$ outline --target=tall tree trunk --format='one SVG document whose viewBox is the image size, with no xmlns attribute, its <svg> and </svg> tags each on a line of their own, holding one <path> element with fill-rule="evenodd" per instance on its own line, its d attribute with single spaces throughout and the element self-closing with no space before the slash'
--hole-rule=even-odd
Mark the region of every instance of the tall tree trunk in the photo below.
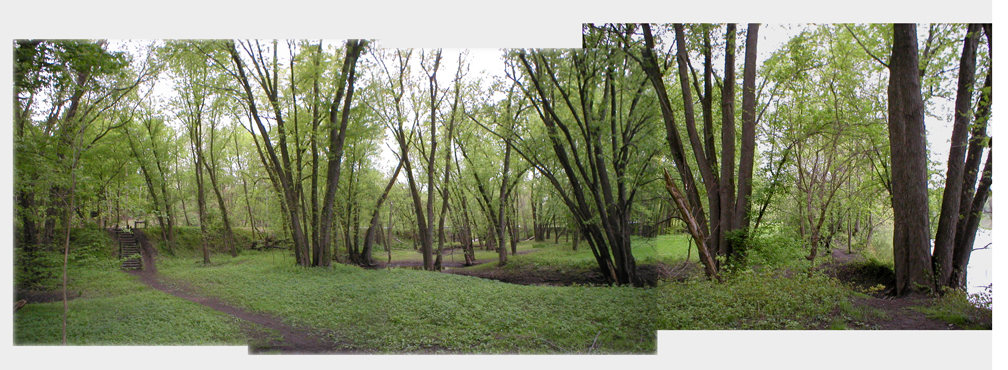
<svg viewBox="0 0 1008 370">
<path fill-rule="evenodd" d="M 508 180 L 511 154 L 512 148 L 509 140 L 505 140 L 505 155 L 503 164 L 502 179 L 500 190 L 500 194 L 498 210 L 498 230 L 497 234 L 498 244 L 498 256 L 499 260 L 498 265 L 503 266 L 507 264 L 507 245 L 505 237 L 505 210 L 507 202 L 507 191 L 506 191 Z"/>
<path fill-rule="evenodd" d="M 384 202 L 387 198 L 396 181 L 399 174 L 403 166 L 402 155 L 382 194 L 377 201 L 367 230 L 364 239 L 364 245 L 362 249 L 362 257 L 359 262 L 369 266 L 373 264 L 371 256 L 376 233 L 378 233 L 380 210 Z M 389 224 L 391 227 L 391 206 L 390 204 L 389 215 Z M 385 243 L 387 248 L 391 237 L 391 233 Z"/>
<path fill-rule="evenodd" d="M 742 134 L 740 148 L 738 183 L 738 191 L 735 201 L 734 219 L 732 223 L 732 229 L 748 233 L 750 224 L 753 167 L 754 163 L 756 128 L 756 96 L 755 85 L 757 61 L 757 48 L 759 24 L 748 24 L 743 77 L 742 124 Z"/>
<path fill-rule="evenodd" d="M 330 128 L 329 136 L 330 140 L 329 157 L 327 169 L 327 183 L 322 214 L 319 227 L 319 250 L 320 260 L 315 261 L 315 266 L 329 267 L 331 259 L 331 233 L 330 228 L 334 218 L 335 193 L 339 178 L 347 125 L 349 118 L 350 105 L 354 91 L 356 62 L 367 42 L 362 40 L 347 40 L 346 45 L 346 55 L 341 76 L 346 80 L 339 81 L 339 91 L 330 106 L 329 122 Z M 344 86 L 346 90 L 346 96 L 343 100 L 343 108 L 339 109 Z"/>
<path fill-rule="evenodd" d="M 201 242 L 203 254 L 203 264 L 210 264 L 210 255 L 208 243 L 206 225 L 207 227 L 205 192 L 203 178 L 203 167 L 202 150 L 199 149 L 200 143 L 194 139 L 193 147 L 196 158 L 196 168 L 195 168 L 197 187 L 198 211 L 201 236 Z M 198 128 L 195 135 L 200 135 Z"/>
<path fill-rule="evenodd" d="M 958 180 L 963 178 L 969 126 L 971 116 L 973 84 L 975 80 L 976 52 L 981 30 L 980 24 L 971 24 L 967 27 L 959 67 L 958 85 L 955 106 L 955 115 L 947 165 L 947 171 L 936 235 L 932 261 L 937 286 L 955 287 L 957 282 L 950 280 L 952 275 L 954 242 L 959 220 L 960 203 L 963 183 Z"/>
<path fill-rule="evenodd" d="M 286 136 L 284 132 L 282 113 L 277 97 L 276 78 L 271 80 L 260 75 L 260 84 L 267 94 L 275 116 L 277 130 L 279 138 L 279 144 L 282 160 L 277 154 L 270 139 L 269 132 L 263 123 L 256 104 L 256 96 L 252 91 L 251 86 L 245 73 L 245 68 L 235 45 L 230 45 L 229 52 L 238 73 L 238 79 L 244 91 L 245 102 L 248 106 L 248 114 L 251 121 L 255 122 L 269 157 L 269 161 L 262 155 L 257 139 L 255 142 L 264 166 L 268 168 L 271 180 L 277 193 L 281 195 L 280 199 L 286 220 L 284 229 L 289 231 L 294 245 L 295 262 L 301 266 L 308 266 L 311 262 L 309 254 L 309 244 L 304 234 L 300 220 L 299 202 L 290 170 L 290 162 L 286 144 Z M 276 70 L 277 66 L 275 54 L 273 77 L 277 76 Z M 254 63 L 260 58 L 251 55 Z"/>
<path fill-rule="evenodd" d="M 967 219 L 961 221 L 965 233 L 962 237 L 962 242 L 956 246 L 953 256 L 953 272 L 951 279 L 955 288 L 966 289 L 967 268 L 980 219 L 982 218 L 983 208 L 990 196 L 990 188 L 992 181 L 991 151 L 989 151 L 985 166 L 984 171 L 977 189 L 976 195 L 970 205 L 970 212 Z"/>
<path fill-rule="evenodd" d="M 683 184 L 683 191 L 689 206 L 689 210 L 706 235 L 708 223 L 700 200 L 699 191 L 692 171 L 686 158 L 685 151 L 675 120 L 675 116 L 671 104 L 664 82 L 664 77 L 657 62 L 654 50 L 654 43 L 649 24 L 643 24 L 646 47 L 642 54 L 641 64 L 657 94 L 666 130 L 667 139 L 676 169 Z M 715 207 L 720 205 L 716 202 L 711 202 L 709 198 L 709 205 Z M 708 189 L 708 194 L 717 194 L 713 189 Z M 712 211 L 712 219 L 719 218 Z"/>
<path fill-rule="evenodd" d="M 238 142 L 238 136 L 236 131 L 232 136 L 233 136 L 236 153 L 236 161 L 239 167 L 239 175 L 241 178 L 244 197 L 248 214 L 248 221 L 251 227 L 252 234 L 252 238 L 256 239 L 257 230 L 250 203 L 250 199 L 248 191 L 247 182 L 244 175 L 244 168 L 241 161 L 240 154 L 241 151 Z"/>
<path fill-rule="evenodd" d="M 963 178 L 960 202 L 958 229 L 956 233 L 953 257 L 953 275 L 950 280 L 960 288 L 965 288 L 966 276 L 965 267 L 972 249 L 978 223 L 971 227 L 968 221 L 972 216 L 976 181 L 978 169 L 985 146 L 989 146 L 986 130 L 990 116 L 991 100 L 991 72 L 988 71 L 975 116 L 975 123 L 971 128 L 971 135 Z M 992 25 L 986 24 L 984 28 L 988 41 L 988 47 L 990 50 L 991 37 L 990 30 Z"/>
<path fill-rule="evenodd" d="M 722 91 L 722 155 L 721 172 L 719 185 L 720 211 L 720 218 L 717 226 L 711 228 L 718 230 L 716 235 L 718 246 L 717 255 L 728 257 L 732 255 L 732 246 L 728 244 L 727 235 L 732 228 L 735 200 L 735 186 L 734 182 L 735 170 L 735 62 L 736 36 L 736 25 L 730 22 L 727 26 L 726 37 L 725 73 L 724 83 Z"/>
<path fill-rule="evenodd" d="M 320 226 L 319 219 L 320 215 L 319 202 L 319 189 L 318 185 L 319 177 L 319 163 L 318 132 L 321 119 L 321 100 L 319 84 L 320 76 L 322 72 L 320 66 L 322 55 L 322 39 L 317 46 L 314 61 L 314 65 L 316 72 L 313 78 L 313 85 L 312 90 L 313 94 L 312 111 L 312 129 L 310 137 L 310 146 L 312 154 L 311 192 L 310 196 L 311 210 L 311 224 L 314 225 L 310 237 L 313 250 L 320 250 L 320 236 L 319 232 Z"/>
<path fill-rule="evenodd" d="M 215 171 L 208 165 L 204 163 L 210 176 L 212 187 L 214 191 L 222 217 L 225 235 L 225 243 L 233 258 L 237 256 L 237 247 L 228 212 L 218 184 Z"/>
<path fill-rule="evenodd" d="M 68 259 L 70 243 L 70 226 L 73 213 L 68 211 L 66 214 L 66 220 L 63 256 L 62 287 L 63 312 L 62 323 L 62 345 L 67 345 L 67 333 L 68 303 L 67 285 L 68 281 Z M 80 129 L 77 133 L 77 142 L 73 144 L 74 153 L 70 168 L 71 180 L 71 185 L 69 191 L 69 202 L 66 206 L 68 210 L 73 210 L 76 206 L 76 200 L 75 196 L 77 180 L 76 173 L 76 168 L 78 164 L 81 153 L 81 142 L 83 133 L 85 126 L 81 125 Z"/>
<path fill-rule="evenodd" d="M 933 292 L 935 287 L 930 257 L 930 237 L 927 174 L 927 153 L 924 120 L 924 110 L 919 73 L 916 26 L 912 24 L 894 24 L 892 52 L 889 65 L 890 75 L 888 90 L 888 122 L 891 152 L 894 222 L 893 248 L 897 295 L 902 296 L 913 293 Z"/>
<path fill-rule="evenodd" d="M 688 65 L 689 54 L 686 49 L 684 28 L 682 24 L 674 24 L 676 36 L 678 71 L 683 100 L 685 124 L 697 165 L 701 173 L 702 184 L 706 188 L 710 213 L 710 222 L 718 224 L 709 226 L 710 236 L 707 241 L 711 251 L 720 251 L 720 244 L 723 239 L 724 228 L 720 227 L 721 213 L 725 211 L 720 209 L 720 196 L 719 183 L 712 164 L 704 154 L 703 147 L 697 132 L 696 128 L 692 94 L 689 86 Z M 707 222 L 697 210 L 691 210 L 702 217 L 696 217 L 701 228 L 708 228 Z M 729 24 L 728 38 L 734 38 L 734 24 Z M 732 71 L 732 82 L 726 77 L 726 87 L 734 82 L 734 72 Z M 733 111 L 730 116 L 734 117 L 734 104 L 729 108 Z M 735 90 L 732 85 L 731 90 Z M 728 116 L 727 112 L 723 114 Z"/>
</svg>

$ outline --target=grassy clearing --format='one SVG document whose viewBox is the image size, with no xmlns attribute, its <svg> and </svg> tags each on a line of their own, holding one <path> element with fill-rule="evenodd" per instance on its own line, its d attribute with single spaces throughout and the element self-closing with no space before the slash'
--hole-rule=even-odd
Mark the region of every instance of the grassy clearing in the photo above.
<svg viewBox="0 0 1008 370">
<path fill-rule="evenodd" d="M 248 342 L 234 318 L 190 302 L 151 289 L 132 276 L 118 270 L 117 260 L 104 259 L 89 264 L 72 266 L 69 272 L 71 278 L 68 290 L 80 296 L 68 302 L 69 312 L 67 322 L 67 343 L 77 345 L 242 345 Z M 49 345 L 61 343 L 63 304 L 59 302 L 33 303 L 26 306 L 14 315 L 14 343 L 20 345 Z"/>
<path fill-rule="evenodd" d="M 188 260 L 174 259 L 164 261 L 159 272 L 187 282 L 203 292 L 249 310 L 287 317 L 291 323 L 335 331 L 350 347 L 381 352 L 546 353 L 653 353 L 657 329 L 796 329 L 818 327 L 829 321 L 828 313 L 841 308 L 839 302 L 846 301 L 847 291 L 823 277 L 779 279 L 757 274 L 743 274 L 721 285 L 703 281 L 662 285 L 653 289 L 624 287 L 557 287 L 513 285 L 471 277 L 403 269 L 367 270 L 341 264 L 329 269 L 305 269 L 272 259 L 267 253 L 249 252 L 238 257 L 218 256 L 216 265 L 205 267 Z M 561 249 L 511 257 L 514 265 L 563 261 L 574 266 L 584 265 L 574 252 Z"/>
</svg>

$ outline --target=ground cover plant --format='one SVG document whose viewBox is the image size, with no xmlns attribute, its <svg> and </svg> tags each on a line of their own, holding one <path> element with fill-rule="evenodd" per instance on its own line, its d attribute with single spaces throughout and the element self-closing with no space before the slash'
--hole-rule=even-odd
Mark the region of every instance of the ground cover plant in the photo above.
<svg viewBox="0 0 1008 370">
<path fill-rule="evenodd" d="M 67 320 L 67 343 L 75 345 L 245 345 L 248 341 L 236 318 L 156 290 L 138 281 L 135 276 L 120 271 L 117 258 L 101 257 L 87 263 L 79 263 L 72 266 L 68 290 L 71 295 Z M 18 345 L 51 345 L 60 343 L 63 305 L 52 293 L 46 302 L 32 301 L 14 314 L 14 343 Z M 49 286 L 46 291 L 55 292 L 55 287 Z"/>
<path fill-rule="evenodd" d="M 332 340 L 346 341 L 346 349 L 363 349 L 381 352 L 580 353 L 648 353 L 654 350 L 656 330 L 684 329 L 789 329 L 812 328 L 829 323 L 829 313 L 841 308 L 849 292 L 825 277 L 784 279 L 754 274 L 741 275 L 722 285 L 696 280 L 685 283 L 664 283 L 655 288 L 575 286 L 565 287 L 519 285 L 450 274 L 433 274 L 407 269 L 367 270 L 352 266 L 336 266 L 330 270 L 303 269 L 271 258 L 268 252 L 248 252 L 236 258 L 223 257 L 219 263 L 205 267 L 188 259 L 166 259 L 158 269 L 164 276 L 188 283 L 201 292 L 249 310 L 287 318 L 291 323 L 334 332 Z M 556 250 L 514 256 L 515 266 L 527 266 L 559 258 L 549 256 L 542 258 L 539 253 L 563 256 L 568 251 Z"/>
</svg>

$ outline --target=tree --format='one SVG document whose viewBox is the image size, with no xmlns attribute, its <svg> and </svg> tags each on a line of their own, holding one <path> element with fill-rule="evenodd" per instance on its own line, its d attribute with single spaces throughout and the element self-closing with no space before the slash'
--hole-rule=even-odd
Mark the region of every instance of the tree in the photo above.
<svg viewBox="0 0 1008 370">
<path fill-rule="evenodd" d="M 984 204 L 988 201 L 990 195 L 991 175 L 991 151 L 987 150 L 987 158 L 981 178 L 975 190 L 973 186 L 984 147 L 991 147 L 990 139 L 985 135 L 991 112 L 991 67 L 988 68 L 975 115 L 975 121 L 971 128 L 971 136 L 963 176 L 962 193 L 960 203 L 958 228 L 955 239 L 955 247 L 953 253 L 953 269 L 948 284 L 960 288 L 965 287 L 967 267 Z M 988 56 L 992 55 L 991 51 L 991 24 L 984 24 L 983 29 L 986 35 L 988 48 Z"/>
<path fill-rule="evenodd" d="M 927 155 L 924 120 L 924 106 L 921 94 L 916 24 L 895 24 L 893 28 L 892 53 L 888 64 L 890 72 L 888 95 L 888 115 L 892 176 L 892 203 L 894 214 L 893 249 L 897 296 L 909 294 L 935 291 L 930 255 L 930 230 L 928 213 Z"/>
<path fill-rule="evenodd" d="M 990 114 L 990 66 L 984 83 L 968 148 L 966 139 L 973 102 L 972 92 L 975 88 L 976 58 L 981 30 L 985 31 L 990 51 L 990 26 L 973 24 L 967 27 L 960 58 L 952 138 L 933 254 L 931 250 L 928 211 L 926 152 L 923 123 L 924 108 L 920 80 L 927 72 L 919 65 L 915 25 L 897 24 L 893 26 L 892 54 L 888 66 L 890 71 L 889 94 L 889 124 L 892 165 L 892 198 L 894 214 L 894 262 L 897 281 L 897 296 L 934 292 L 940 287 L 962 288 L 965 284 L 965 272 L 982 205 L 989 195 L 991 159 L 989 154 L 981 181 L 976 185 L 977 172 L 986 139 L 986 123 Z M 931 56 L 930 46 L 933 39 L 930 35 L 922 58 Z"/>
<path fill-rule="evenodd" d="M 973 99 L 972 98 L 976 67 L 976 51 L 981 31 L 981 24 L 970 24 L 966 31 L 959 67 L 958 87 L 955 103 L 955 114 L 947 167 L 946 182 L 942 197 L 941 210 L 936 233 L 932 261 L 937 286 L 959 287 L 959 282 L 952 280 L 953 268 L 953 254 L 958 224 L 964 220 L 960 212 L 963 188 L 972 187 L 973 183 L 966 184 L 958 179 L 964 178 L 968 130 Z"/>
<path fill-rule="evenodd" d="M 722 161 L 719 178 L 716 169 L 716 157 L 713 140 L 710 78 L 711 74 L 710 44 L 704 27 L 705 85 L 702 101 L 705 136 L 702 140 L 697 130 L 690 79 L 691 70 L 685 35 L 685 26 L 675 23 L 676 58 L 686 129 L 694 158 L 701 175 L 701 183 L 697 183 L 687 159 L 672 105 L 655 47 L 656 43 L 650 24 L 641 24 L 645 46 L 640 49 L 640 57 L 636 59 L 648 76 L 652 86 L 656 92 L 666 130 L 666 137 L 680 180 L 683 184 L 685 202 L 700 233 L 705 239 L 696 241 L 708 250 L 725 257 L 733 256 L 733 246 L 729 242 L 728 233 L 748 224 L 742 221 L 748 217 L 754 152 L 756 118 L 755 111 L 755 61 L 758 25 L 750 25 L 747 39 L 743 83 L 743 122 L 742 155 L 737 179 L 741 185 L 738 196 L 735 192 L 735 138 L 734 89 L 735 83 L 734 60 L 736 32 L 734 23 L 726 26 L 725 82 L 722 91 Z M 700 200 L 700 188 L 706 190 L 710 224 Z M 625 40 L 624 47 L 629 53 L 638 48 Z M 634 31 L 634 25 L 629 25 L 623 33 L 630 36 Z M 700 89 L 694 74 L 694 86 L 699 94 Z"/>
<path fill-rule="evenodd" d="M 139 129 L 132 128 L 133 122 L 128 123 L 123 126 L 123 133 L 133 155 L 133 159 L 140 167 L 156 217 L 169 253 L 174 253 L 176 246 L 175 224 L 168 189 L 166 165 L 162 159 L 167 157 L 166 153 L 173 143 L 171 139 L 174 135 L 170 127 L 166 125 L 163 118 L 154 115 L 150 112 L 143 112 Z M 153 160 L 153 165 L 147 162 Z"/>
<path fill-rule="evenodd" d="M 293 140 L 297 141 L 298 114 L 295 107 L 291 127 L 287 127 L 283 108 L 287 105 L 281 99 L 279 84 L 280 80 L 276 40 L 272 44 L 273 58 L 268 60 L 259 41 L 230 42 L 227 47 L 233 67 L 229 72 L 241 86 L 250 124 L 254 122 L 267 155 L 260 155 L 263 165 L 268 167 L 274 187 L 280 196 L 294 244 L 296 263 L 303 266 L 329 266 L 331 259 L 331 230 L 335 214 L 335 190 L 338 183 L 347 126 L 353 95 L 357 60 L 368 42 L 361 40 L 348 40 L 344 48 L 345 53 L 341 71 L 335 77 L 335 94 L 329 102 L 329 154 L 326 177 L 327 181 L 322 213 L 317 225 L 307 225 L 306 215 L 301 204 L 302 185 L 300 175 L 295 182 L 295 172 L 300 173 L 300 168 L 292 168 L 292 160 L 288 146 L 288 129 L 293 129 Z M 246 72 L 247 68 L 239 49 L 239 45 L 251 62 L 255 80 L 265 95 L 276 124 L 277 145 L 271 141 L 270 132 L 259 113 L 257 98 Z M 319 243 L 312 245 L 306 234 L 306 226 L 311 226 L 318 231 Z M 290 66 L 293 77 L 295 63 L 293 57 Z M 301 151 L 297 149 L 295 160 L 299 161 Z M 213 59 L 223 69 L 225 63 Z"/>
<path fill-rule="evenodd" d="M 174 101 L 176 116 L 184 124 L 189 140 L 189 147 L 194 163 L 195 180 L 197 187 L 197 202 L 204 264 L 210 264 L 210 253 L 207 236 L 208 219 L 207 214 L 204 175 L 204 170 L 208 168 L 204 154 L 204 127 L 207 121 L 213 122 L 222 116 L 222 98 L 216 93 L 215 88 L 220 82 L 218 75 L 205 61 L 202 54 L 192 49 L 211 46 L 206 43 L 200 45 L 196 42 L 179 41 L 166 44 L 170 54 L 169 65 L 176 84 L 176 97 Z"/>
<path fill-rule="evenodd" d="M 338 83 L 339 89 L 330 106 L 329 122 L 330 128 L 329 137 L 330 141 L 327 177 L 327 184 L 322 214 L 319 226 L 320 243 L 314 251 L 317 257 L 314 261 L 313 265 L 328 267 L 331 259 L 329 246 L 331 234 L 328 229 L 332 223 L 334 213 L 335 193 L 340 174 L 340 162 L 342 161 L 347 127 L 354 90 L 357 61 L 368 41 L 358 40 L 347 40 L 346 45 L 346 54 Z M 344 85 L 346 90 L 344 99 Z M 342 109 L 338 105 L 342 103 Z"/>
<path fill-rule="evenodd" d="M 138 71 L 129 67 L 130 60 L 125 53 L 109 51 L 107 41 L 68 40 L 64 41 L 18 40 L 15 44 L 15 150 L 21 163 L 36 167 L 18 166 L 17 176 L 19 209 L 23 230 L 17 247 L 33 250 L 43 246 L 50 249 L 58 222 L 62 222 L 64 231 L 62 281 L 63 304 L 62 343 L 66 345 L 68 260 L 70 252 L 70 230 L 74 214 L 78 212 L 77 191 L 81 158 L 111 132 L 124 124 L 120 118 L 132 108 L 122 102 L 152 76 L 150 66 L 144 62 Z M 33 193 L 38 188 L 50 195 L 47 210 L 41 211 Z M 42 230 L 36 230 L 38 214 L 44 214 Z M 35 113 L 45 118 L 39 121 L 34 118 Z"/>
<path fill-rule="evenodd" d="M 647 175 L 659 151 L 653 140 L 656 133 L 648 123 L 649 109 L 656 103 L 644 94 L 648 79 L 637 70 L 629 68 L 627 55 L 611 48 L 565 51 L 518 51 L 512 54 L 512 62 L 521 68 L 521 76 L 513 72 L 508 75 L 532 102 L 542 126 L 533 125 L 522 127 L 516 135 L 514 150 L 550 182 L 574 217 L 591 248 L 602 273 L 610 283 L 622 285 L 644 283 L 637 277 L 636 264 L 631 250 L 629 216 L 640 186 L 656 178 Z"/>
</svg>

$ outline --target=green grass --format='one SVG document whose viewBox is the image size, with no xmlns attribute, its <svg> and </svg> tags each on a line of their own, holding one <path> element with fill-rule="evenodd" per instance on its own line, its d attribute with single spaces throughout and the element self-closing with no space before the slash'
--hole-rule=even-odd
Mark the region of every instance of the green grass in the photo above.
<svg viewBox="0 0 1008 370">
<path fill-rule="evenodd" d="M 741 274 L 722 285 L 700 280 L 684 283 L 667 283 L 653 289 L 625 287 L 568 287 L 522 286 L 464 276 L 401 269 L 367 270 L 339 264 L 330 269 L 307 269 L 272 259 L 267 253 L 249 252 L 236 258 L 217 256 L 217 265 L 206 267 L 187 259 L 164 260 L 159 272 L 193 285 L 205 294 L 213 295 L 242 308 L 287 318 L 291 323 L 335 331 L 337 339 L 349 343 L 349 347 L 381 352 L 548 353 L 653 353 L 656 330 L 693 329 L 798 329 L 822 326 L 830 320 L 828 316 L 849 293 L 823 277 L 783 279 L 756 274 Z M 514 265 L 566 260 L 572 264 L 584 251 L 574 252 L 560 249 L 513 257 Z"/>
<path fill-rule="evenodd" d="M 923 313 L 929 318 L 943 321 L 965 329 L 986 330 L 992 329 L 992 314 L 990 297 L 989 293 L 985 294 L 969 294 L 960 290 L 948 290 L 938 299 L 934 301 L 928 306 L 915 306 L 910 308 Z"/>
<path fill-rule="evenodd" d="M 850 291 L 819 275 L 782 278 L 746 271 L 732 274 L 723 285 L 697 278 L 683 283 L 662 282 L 655 288 L 567 286 L 563 287 L 514 285 L 466 276 L 400 269 L 369 270 L 337 264 L 328 269 L 296 267 L 288 250 L 246 251 L 234 258 L 224 253 L 214 254 L 212 265 L 204 265 L 195 257 L 183 254 L 172 257 L 162 254 L 158 264 L 160 273 L 193 286 L 198 291 L 247 310 L 284 317 L 289 323 L 327 330 L 350 349 L 390 353 L 415 352 L 494 353 L 654 353 L 657 330 L 700 329 L 772 329 L 845 328 L 849 318 L 860 315 L 847 301 Z M 71 289 L 81 295 L 70 303 L 69 342 L 75 344 L 247 344 L 237 320 L 198 305 L 149 289 L 132 276 L 118 271 L 115 260 L 95 258 L 80 262 L 71 271 Z M 589 269 L 598 267 L 586 243 L 576 252 L 567 244 L 524 242 L 518 248 L 537 252 L 509 257 L 508 269 L 541 266 L 563 269 Z M 31 304 L 15 315 L 15 344 L 59 344 L 62 303 Z M 675 235 L 632 240 L 638 264 L 657 262 L 673 263 L 685 259 L 688 242 L 685 236 Z M 410 249 L 392 251 L 395 258 L 419 260 L 420 254 Z M 477 258 L 495 260 L 494 252 L 478 251 Z M 494 268 L 495 262 L 473 268 Z"/>
<path fill-rule="evenodd" d="M 75 266 L 69 270 L 71 281 L 67 290 L 79 294 L 78 298 L 68 301 L 69 311 L 67 322 L 67 343 L 75 345 L 243 345 L 248 341 L 241 331 L 235 318 L 149 288 L 134 277 L 119 271 L 116 260 L 105 260 L 83 266 Z M 57 302 L 28 304 L 14 315 L 14 343 L 20 345 L 52 345 L 61 343 L 61 332 L 63 305 L 61 301 Z"/>
</svg>

